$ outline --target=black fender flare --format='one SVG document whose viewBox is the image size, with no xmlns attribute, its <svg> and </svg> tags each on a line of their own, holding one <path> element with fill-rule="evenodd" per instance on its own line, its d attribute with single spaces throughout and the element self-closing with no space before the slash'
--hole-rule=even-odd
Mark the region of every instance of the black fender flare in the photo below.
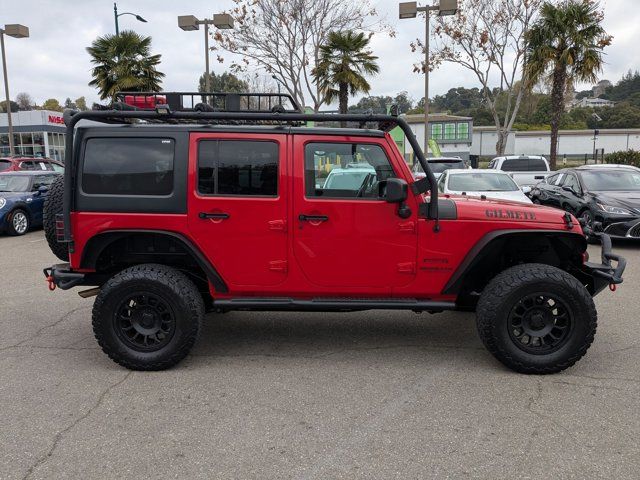
<svg viewBox="0 0 640 480">
<path fill-rule="evenodd" d="M 208 279 L 218 292 L 223 293 L 228 293 L 228 287 L 221 276 L 218 272 L 196 245 L 184 236 L 176 232 L 161 230 L 131 229 L 120 229 L 99 233 L 87 241 L 83 250 L 80 264 L 81 268 L 90 269 L 95 269 L 100 254 L 112 243 L 133 234 L 154 234 L 167 236 L 181 243 L 188 252 L 192 254 L 195 260 L 205 273 Z"/>
<path fill-rule="evenodd" d="M 576 247 L 581 253 L 587 250 L 587 242 L 585 236 L 575 231 L 524 229 L 513 229 L 511 230 L 499 230 L 487 233 L 471 248 L 463 260 L 456 269 L 443 289 L 442 294 L 449 295 L 454 295 L 459 293 L 462 287 L 467 274 L 482 260 L 488 251 L 491 243 L 497 241 L 510 237 L 532 235 L 542 235 L 548 238 L 553 237 L 564 237 L 576 242 Z"/>
</svg>

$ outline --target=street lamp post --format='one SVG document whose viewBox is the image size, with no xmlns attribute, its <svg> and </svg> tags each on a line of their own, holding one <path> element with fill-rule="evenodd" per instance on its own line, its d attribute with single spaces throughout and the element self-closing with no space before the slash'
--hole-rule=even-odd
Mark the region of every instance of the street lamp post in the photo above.
<svg viewBox="0 0 640 480">
<path fill-rule="evenodd" d="M 4 39 L 5 34 L 15 38 L 25 38 L 29 37 L 29 28 L 23 25 L 17 24 L 5 24 L 4 29 L 0 29 L 0 48 L 2 56 L 2 61 L 6 102 L 6 106 L 8 125 L 10 155 L 15 155 L 15 148 L 13 134 L 13 129 L 11 113 L 11 106 L 9 89 L 7 67 Z"/>
<path fill-rule="evenodd" d="M 139 15 L 129 12 L 125 12 L 118 14 L 117 5 L 118 4 L 114 3 L 114 14 L 115 26 L 116 36 L 120 35 L 119 34 L 119 24 L 118 20 L 120 16 L 127 15 L 131 15 L 135 17 L 138 21 L 145 23 L 148 21 Z"/>
<path fill-rule="evenodd" d="M 425 24 L 425 63 L 424 67 L 425 71 L 424 124 L 425 129 L 424 138 L 424 155 L 428 156 L 429 100 L 429 65 L 430 21 L 430 12 L 435 11 L 440 16 L 445 16 L 454 15 L 458 9 L 458 0 L 440 0 L 439 4 L 431 6 L 418 7 L 416 2 L 403 2 L 399 4 L 399 19 L 415 18 L 418 12 L 425 12 L 426 21 Z"/>
<path fill-rule="evenodd" d="M 185 31 L 190 31 L 199 30 L 199 25 L 204 25 L 205 43 L 205 87 L 206 93 L 210 93 L 210 77 L 209 54 L 209 25 L 213 25 L 219 29 L 232 29 L 234 25 L 233 17 L 229 14 L 214 14 L 212 19 L 206 19 L 201 20 L 192 15 L 178 16 L 178 27 Z"/>
<path fill-rule="evenodd" d="M 594 163 L 597 164 L 597 157 L 596 142 L 598 138 L 599 133 L 598 126 L 598 122 L 602 120 L 602 119 L 598 114 L 594 113 L 592 115 L 595 124 L 593 142 L 593 155 Z"/>
</svg>

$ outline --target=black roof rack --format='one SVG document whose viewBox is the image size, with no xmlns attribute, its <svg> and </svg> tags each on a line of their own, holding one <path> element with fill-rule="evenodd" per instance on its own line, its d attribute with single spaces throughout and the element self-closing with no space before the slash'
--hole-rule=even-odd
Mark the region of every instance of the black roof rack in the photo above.
<svg viewBox="0 0 640 480">
<path fill-rule="evenodd" d="M 211 92 L 207 93 L 199 92 L 119 92 L 111 106 L 105 107 L 98 106 L 98 110 L 154 110 L 159 106 L 166 105 L 171 111 L 226 112 L 284 113 L 303 113 L 303 110 L 291 95 L 282 93 L 223 93 Z"/>
</svg>

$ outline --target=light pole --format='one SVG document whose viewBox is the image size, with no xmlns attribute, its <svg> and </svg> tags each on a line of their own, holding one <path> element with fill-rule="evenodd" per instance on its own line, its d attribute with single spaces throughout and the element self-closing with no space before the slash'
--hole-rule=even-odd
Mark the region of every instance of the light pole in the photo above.
<svg viewBox="0 0 640 480">
<path fill-rule="evenodd" d="M 5 24 L 4 29 L 0 29 L 0 47 L 2 58 L 4 81 L 6 101 L 6 106 L 8 125 L 10 155 L 15 155 L 15 148 L 13 136 L 13 128 L 11 114 L 11 106 L 9 89 L 7 67 L 4 39 L 4 34 L 16 38 L 25 38 L 29 37 L 29 28 L 23 25 L 17 24 Z"/>
<path fill-rule="evenodd" d="M 115 26 L 116 36 L 120 35 L 119 34 L 119 26 L 118 19 L 120 16 L 127 15 L 131 15 L 135 17 L 138 21 L 145 23 L 148 21 L 139 15 L 130 12 L 126 12 L 118 14 L 117 5 L 118 4 L 114 3 L 114 14 Z"/>
<path fill-rule="evenodd" d="M 275 75 L 272 75 L 272 80 L 273 78 L 276 82 L 278 87 L 278 93 L 280 96 L 281 92 L 281 87 L 282 83 L 280 79 Z"/>
<path fill-rule="evenodd" d="M 598 126 L 598 122 L 602 120 L 602 119 L 598 114 L 594 113 L 592 115 L 595 124 L 593 142 L 593 152 L 594 164 L 597 164 L 597 158 L 596 143 L 599 133 Z"/>
<path fill-rule="evenodd" d="M 234 26 L 234 22 L 233 17 L 229 14 L 214 14 L 212 19 L 206 19 L 200 20 L 196 17 L 192 15 L 178 16 L 178 25 L 182 30 L 187 31 L 199 30 L 199 25 L 204 25 L 205 43 L 205 87 L 206 93 L 210 93 L 210 78 L 209 55 L 209 25 L 213 25 L 219 29 L 232 29 Z"/>
<path fill-rule="evenodd" d="M 454 15 L 458 9 L 458 0 L 440 0 L 439 4 L 431 6 L 418 7 L 416 2 L 403 2 L 399 4 L 399 19 L 415 18 L 418 12 L 425 12 L 426 21 L 425 32 L 425 87 L 424 122 L 425 126 L 424 149 L 425 156 L 428 155 L 429 99 L 429 51 L 430 29 L 430 12 L 435 11 L 440 16 L 445 16 Z"/>
</svg>

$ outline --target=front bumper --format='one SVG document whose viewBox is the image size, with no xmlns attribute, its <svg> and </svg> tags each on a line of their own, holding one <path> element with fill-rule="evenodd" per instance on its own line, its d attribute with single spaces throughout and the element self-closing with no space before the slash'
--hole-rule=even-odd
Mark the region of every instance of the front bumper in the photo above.
<svg viewBox="0 0 640 480">
<path fill-rule="evenodd" d="M 592 296 L 596 295 L 608 286 L 614 291 L 616 285 L 620 284 L 624 281 L 622 277 L 626 266 L 626 259 L 619 255 L 613 253 L 611 239 L 607 234 L 594 232 L 592 235 L 599 238 L 602 244 L 601 251 L 601 263 L 586 262 L 583 264 L 584 272 L 591 278 L 589 284 L 592 290 Z M 612 265 L 612 261 L 616 262 L 616 266 Z"/>
<path fill-rule="evenodd" d="M 603 218 L 602 224 L 603 232 L 611 237 L 617 238 L 640 239 L 640 218 L 627 219 L 623 220 L 619 218 L 614 219 L 612 218 Z"/>
</svg>

